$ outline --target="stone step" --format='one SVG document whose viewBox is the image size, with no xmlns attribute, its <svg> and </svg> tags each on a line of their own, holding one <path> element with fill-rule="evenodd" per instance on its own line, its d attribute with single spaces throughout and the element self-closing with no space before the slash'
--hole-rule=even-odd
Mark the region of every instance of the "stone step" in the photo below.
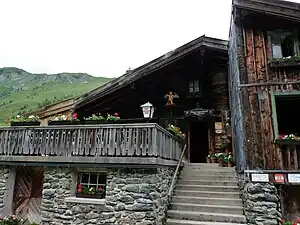
<svg viewBox="0 0 300 225">
<path fill-rule="evenodd" d="M 225 176 L 236 177 L 236 173 L 235 172 L 225 171 L 209 170 L 202 170 L 204 171 L 198 170 L 183 170 L 182 172 L 181 170 L 180 176 L 196 176 L 200 175 L 205 176 Z"/>
<path fill-rule="evenodd" d="M 185 174 L 186 175 L 180 174 L 179 178 L 179 182 L 181 180 L 221 180 L 236 181 L 237 183 L 237 178 L 233 175 L 226 176 L 222 175 L 209 175 L 197 174 L 193 175 Z"/>
<path fill-rule="evenodd" d="M 237 196 L 234 198 L 218 198 L 206 197 L 182 196 L 176 195 L 172 197 L 172 203 L 185 203 L 196 204 L 215 205 L 219 205 L 238 206 L 242 206 L 242 200 Z M 229 197 L 226 195 L 223 194 L 225 193 L 222 193 L 224 197 Z"/>
<path fill-rule="evenodd" d="M 245 223 L 246 221 L 245 217 L 243 215 L 227 214 L 216 213 L 200 212 L 186 211 L 174 210 L 170 210 L 167 212 L 168 218 L 172 219 L 187 220 L 205 221 L 212 222 L 226 222 L 241 223 Z"/>
<path fill-rule="evenodd" d="M 220 205 L 205 205 L 199 204 L 179 203 L 172 203 L 171 206 L 172 210 L 180 210 L 191 211 L 196 212 L 194 211 L 205 212 L 209 213 L 212 212 L 217 213 L 228 214 L 243 215 L 243 208 L 242 206 L 238 206 Z"/>
<path fill-rule="evenodd" d="M 234 173 L 236 172 L 235 169 L 226 167 L 206 167 L 208 168 L 200 167 L 185 167 L 181 170 L 184 171 L 200 171 L 207 172 L 212 171 L 228 173 Z"/>
<path fill-rule="evenodd" d="M 194 190 L 188 190 L 183 188 L 175 189 L 174 196 L 180 196 L 187 197 L 185 196 L 192 197 L 202 197 L 217 198 L 221 198 L 225 196 L 228 198 L 238 198 L 240 197 L 240 193 L 239 192 L 235 190 L 230 192 L 229 191 L 225 193 L 222 191 L 216 191 L 208 190 L 210 191 L 204 190 L 200 191 Z"/>
<path fill-rule="evenodd" d="M 193 180 L 183 179 L 178 181 L 178 184 L 187 185 L 204 185 L 221 186 L 236 186 L 238 185 L 236 181 L 220 180 L 214 180 L 216 181 L 210 180 Z"/>
<path fill-rule="evenodd" d="M 246 224 L 238 223 L 234 223 L 218 222 L 213 222 L 199 221 L 183 220 L 172 219 L 168 219 L 167 221 L 167 225 L 244 225 Z"/>
<path fill-rule="evenodd" d="M 237 192 L 239 191 L 238 186 L 225 186 L 207 185 L 189 185 L 177 184 L 175 188 L 178 190 L 190 190 L 205 191 L 209 191 L 226 192 Z M 223 195 L 226 195 L 224 192 Z"/>
<path fill-rule="evenodd" d="M 198 167 L 204 168 L 219 167 L 218 163 L 184 163 L 184 168 L 195 168 L 193 167 L 200 168 Z"/>
</svg>

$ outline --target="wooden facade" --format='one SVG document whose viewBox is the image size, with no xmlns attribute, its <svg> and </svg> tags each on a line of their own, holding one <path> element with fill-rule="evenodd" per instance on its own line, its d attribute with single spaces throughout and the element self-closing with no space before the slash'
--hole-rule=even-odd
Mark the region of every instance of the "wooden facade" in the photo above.
<svg viewBox="0 0 300 225">
<path fill-rule="evenodd" d="M 233 13 L 230 32 L 229 57 L 230 72 L 229 79 L 233 129 L 239 169 L 275 169 L 298 170 L 299 166 L 299 141 L 281 140 L 283 135 L 299 135 L 300 128 L 297 117 L 299 108 L 298 101 L 300 86 L 299 41 L 300 15 L 299 4 L 284 1 L 250 0 L 245 1 L 233 0 Z"/>
<path fill-rule="evenodd" d="M 228 42 L 221 40 L 203 36 L 178 48 L 132 71 L 128 71 L 122 76 L 98 89 L 94 90 L 75 101 L 75 110 L 79 116 L 84 117 L 96 113 L 118 113 L 122 119 L 134 119 L 138 120 L 144 117 L 140 106 L 148 101 L 153 104 L 155 108 L 154 117 L 150 122 L 156 122 L 165 128 L 170 124 L 178 126 L 187 134 L 189 154 L 187 156 L 191 162 L 206 162 L 206 156 L 211 152 L 220 151 L 220 145 L 228 135 L 224 126 L 228 117 L 230 117 L 229 108 L 227 64 L 228 58 L 227 48 Z M 175 104 L 170 107 L 166 106 L 167 100 L 163 97 L 170 92 L 175 93 L 180 97 L 174 99 Z M 217 134 L 215 131 L 215 122 L 219 122 L 224 127 L 223 132 Z"/>
</svg>

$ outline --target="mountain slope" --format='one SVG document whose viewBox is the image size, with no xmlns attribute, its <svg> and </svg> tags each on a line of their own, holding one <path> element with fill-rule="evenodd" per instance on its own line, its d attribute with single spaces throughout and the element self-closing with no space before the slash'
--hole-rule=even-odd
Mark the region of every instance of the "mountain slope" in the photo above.
<svg viewBox="0 0 300 225">
<path fill-rule="evenodd" d="M 110 78 L 96 77 L 83 73 L 74 73 L 44 74 L 31 74 L 21 69 L 10 67 L 0 68 L 0 125 L 10 116 L 20 113 L 32 111 L 32 110 L 66 99 L 76 97 L 97 87 L 101 86 L 111 80 Z"/>
</svg>

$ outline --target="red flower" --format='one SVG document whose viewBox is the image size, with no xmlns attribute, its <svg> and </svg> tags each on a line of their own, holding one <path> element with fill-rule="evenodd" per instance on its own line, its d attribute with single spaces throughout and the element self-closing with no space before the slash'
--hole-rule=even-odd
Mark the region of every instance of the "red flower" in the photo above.
<svg viewBox="0 0 300 225">
<path fill-rule="evenodd" d="M 300 223 L 300 218 L 297 218 L 295 222 L 298 223 Z"/>
<path fill-rule="evenodd" d="M 102 188 L 100 187 L 97 189 L 100 191 L 102 191 Z"/>
<path fill-rule="evenodd" d="M 74 113 L 73 115 L 72 113 L 72 117 L 75 119 L 77 119 L 77 113 Z"/>
<path fill-rule="evenodd" d="M 113 115 L 118 116 L 119 116 L 119 114 L 117 112 Z"/>
</svg>

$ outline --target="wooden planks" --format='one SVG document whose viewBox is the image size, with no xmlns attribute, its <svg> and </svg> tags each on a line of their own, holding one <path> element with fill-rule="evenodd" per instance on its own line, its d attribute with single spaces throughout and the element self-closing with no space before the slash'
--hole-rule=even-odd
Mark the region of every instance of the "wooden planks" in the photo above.
<svg viewBox="0 0 300 225">
<path fill-rule="evenodd" d="M 0 155 L 11 156 L 65 156 L 70 157 L 74 156 L 95 157 L 125 157 L 159 157 L 165 159 L 178 160 L 181 152 L 181 144 L 176 138 L 163 128 L 156 124 L 122 124 L 122 125 L 72 126 L 58 126 L 36 127 L 18 127 L 0 128 Z"/>
<path fill-rule="evenodd" d="M 43 167 L 19 167 L 17 171 L 16 183 L 15 183 L 13 203 L 14 213 L 19 217 L 27 220 L 31 223 L 41 223 L 41 206 L 43 185 L 44 175 L 44 171 Z"/>
</svg>

